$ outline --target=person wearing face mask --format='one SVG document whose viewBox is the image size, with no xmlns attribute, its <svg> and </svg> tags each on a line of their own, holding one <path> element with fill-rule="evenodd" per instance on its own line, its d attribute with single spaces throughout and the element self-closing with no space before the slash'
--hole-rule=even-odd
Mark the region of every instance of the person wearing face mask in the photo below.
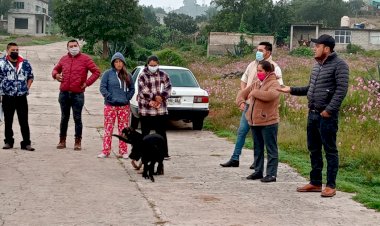
<svg viewBox="0 0 380 226">
<path fill-rule="evenodd" d="M 167 73 L 159 69 L 159 61 L 157 56 L 150 56 L 144 69 L 138 80 L 138 97 L 137 95 L 138 106 L 141 123 L 141 127 L 142 135 L 145 136 L 149 134 L 151 130 L 155 130 L 157 134 L 161 135 L 164 139 L 166 144 L 165 151 L 165 159 L 169 159 L 166 131 L 166 124 L 168 119 L 167 100 L 169 98 L 171 91 L 171 83 Z"/>
<path fill-rule="evenodd" d="M 307 124 L 307 142 L 311 160 L 310 183 L 297 188 L 297 192 L 321 192 L 321 197 L 331 197 L 336 195 L 336 181 L 339 165 L 339 157 L 336 142 L 338 127 L 339 110 L 348 90 L 349 72 L 349 68 L 346 62 L 340 58 L 334 50 L 335 45 L 335 41 L 333 37 L 324 33 L 317 39 L 310 39 L 315 44 L 314 51 L 315 63 L 311 73 L 308 86 L 299 87 L 292 87 L 286 86 L 278 90 L 292 95 L 301 96 L 307 96 L 309 110 Z M 322 148 L 323 147 L 327 164 L 327 180 L 325 188 L 322 191 L 322 171 L 323 167 Z"/>
<path fill-rule="evenodd" d="M 87 55 L 80 52 L 79 44 L 77 40 L 70 40 L 67 44 L 68 53 L 62 57 L 53 69 L 52 73 L 52 77 L 60 83 L 60 91 L 58 100 L 60 104 L 61 112 L 60 131 L 59 135 L 60 139 L 56 149 L 62 149 L 66 148 L 66 140 L 69 118 L 70 120 L 70 111 L 72 108 L 75 127 L 75 139 L 74 150 L 81 150 L 82 131 L 83 127 L 82 120 L 82 111 L 85 99 L 84 94 L 86 88 L 94 83 L 100 77 L 100 70 L 91 58 Z M 88 78 L 88 72 L 91 72 L 91 76 Z"/>
<path fill-rule="evenodd" d="M 272 56 L 272 44 L 268 42 L 261 42 L 257 47 L 256 60 L 252 61 L 248 66 L 241 79 L 241 83 L 240 88 L 242 90 L 249 86 L 258 79 L 257 74 L 257 69 L 258 65 L 261 61 L 265 60 L 269 62 L 274 65 L 276 77 L 280 85 L 283 85 L 282 74 L 280 67 L 273 61 Z M 245 117 L 246 112 L 249 106 L 249 100 L 247 100 L 245 107 L 242 111 L 241 119 L 240 120 L 240 124 L 237 133 L 237 138 L 235 146 L 233 153 L 231 157 L 227 162 L 220 164 L 223 167 L 239 167 L 239 160 L 245 141 L 247 135 L 250 129 L 249 125 Z M 250 165 L 250 169 L 254 169 L 254 164 Z"/>
<path fill-rule="evenodd" d="M 21 132 L 23 140 L 20 144 L 22 150 L 32 151 L 36 150 L 31 145 L 29 124 L 28 121 L 28 105 L 27 96 L 29 93 L 30 88 L 34 79 L 32 68 L 29 62 L 19 55 L 19 46 L 15 43 L 9 43 L 7 46 L 7 55 L 0 59 L 0 95 L 2 100 L 1 102 L 4 113 L 5 136 L 3 149 L 10 149 L 14 147 L 13 128 L 12 130 L 14 114 L 17 112 L 19 124 L 20 124 Z"/>
<path fill-rule="evenodd" d="M 131 75 L 127 72 L 125 60 L 124 56 L 118 52 L 113 55 L 111 62 L 111 69 L 107 70 L 102 76 L 100 87 L 100 91 L 104 99 L 105 106 L 104 107 L 104 125 L 103 148 L 102 153 L 98 154 L 98 158 L 107 158 L 110 154 L 112 145 L 112 134 L 115 121 L 117 117 L 118 123 L 118 129 L 119 135 L 122 135 L 122 130 L 129 126 L 130 109 L 129 104 L 130 99 L 133 97 L 135 90 Z M 119 140 L 119 158 L 128 159 L 128 155 L 127 144 L 123 141 Z"/>
<path fill-rule="evenodd" d="M 246 99 L 250 100 L 248 109 L 246 112 L 245 116 L 252 131 L 254 143 L 254 172 L 246 178 L 252 180 L 261 179 L 261 182 L 276 182 L 278 163 L 278 153 L 277 140 L 279 117 L 279 99 L 280 94 L 278 90 L 281 87 L 274 72 L 274 66 L 268 61 L 260 61 L 257 68 L 257 74 L 258 80 L 240 92 L 237 96 L 236 102 L 240 109 L 242 110 L 246 108 Z M 266 175 L 264 178 L 264 146 L 266 147 L 268 160 L 266 170 Z"/>
</svg>

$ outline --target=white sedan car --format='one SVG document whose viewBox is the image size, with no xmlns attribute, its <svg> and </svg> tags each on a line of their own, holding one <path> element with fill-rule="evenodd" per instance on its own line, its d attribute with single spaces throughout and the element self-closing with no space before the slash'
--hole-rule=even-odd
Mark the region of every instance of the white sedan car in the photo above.
<svg viewBox="0 0 380 226">
<path fill-rule="evenodd" d="M 207 91 L 201 89 L 194 75 L 189 69 L 182 67 L 159 65 L 160 70 L 165 71 L 169 76 L 172 86 L 171 94 L 168 100 L 168 105 L 169 119 L 174 120 L 183 120 L 186 122 L 192 122 L 193 128 L 195 130 L 201 130 L 203 127 L 204 118 L 209 114 L 209 97 Z M 137 99 L 138 87 L 137 80 L 144 68 L 144 66 L 137 66 L 132 72 L 132 76 L 136 91 L 130 102 L 131 112 L 132 110 L 131 126 L 137 128 L 139 115 L 138 112 L 138 106 Z"/>
</svg>

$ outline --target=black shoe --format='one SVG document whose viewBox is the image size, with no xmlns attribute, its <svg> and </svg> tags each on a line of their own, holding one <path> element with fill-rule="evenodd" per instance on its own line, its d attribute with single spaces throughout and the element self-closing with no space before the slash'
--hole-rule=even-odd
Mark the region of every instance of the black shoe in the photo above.
<svg viewBox="0 0 380 226">
<path fill-rule="evenodd" d="M 228 162 L 220 164 L 222 167 L 239 167 L 239 161 L 237 160 L 229 160 Z"/>
<path fill-rule="evenodd" d="M 252 165 L 248 168 L 250 169 L 254 169 L 254 163 L 252 163 Z"/>
<path fill-rule="evenodd" d="M 3 149 L 12 149 L 13 147 L 13 143 L 12 145 L 7 143 L 5 143 L 5 146 L 4 144 Z"/>
<path fill-rule="evenodd" d="M 276 177 L 274 176 L 270 176 L 269 175 L 265 176 L 265 177 L 261 179 L 261 182 L 267 183 L 270 182 L 276 182 Z"/>
<path fill-rule="evenodd" d="M 32 145 L 27 145 L 20 148 L 23 150 L 32 151 L 36 150 L 30 146 Z"/>
<path fill-rule="evenodd" d="M 250 175 L 246 178 L 249 180 L 255 180 L 263 178 L 263 175 L 259 173 L 254 173 Z"/>
</svg>

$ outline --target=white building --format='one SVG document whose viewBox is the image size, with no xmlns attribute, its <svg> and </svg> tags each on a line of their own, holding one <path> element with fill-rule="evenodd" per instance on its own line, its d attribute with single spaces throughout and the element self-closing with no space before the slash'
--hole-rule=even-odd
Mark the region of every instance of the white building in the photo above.
<svg viewBox="0 0 380 226">
<path fill-rule="evenodd" d="M 12 9 L 9 10 L 8 15 L 8 33 L 13 34 L 27 35 L 38 36 L 43 36 L 48 33 L 47 26 L 50 22 L 50 18 L 48 15 L 48 0 L 14 0 Z"/>
</svg>

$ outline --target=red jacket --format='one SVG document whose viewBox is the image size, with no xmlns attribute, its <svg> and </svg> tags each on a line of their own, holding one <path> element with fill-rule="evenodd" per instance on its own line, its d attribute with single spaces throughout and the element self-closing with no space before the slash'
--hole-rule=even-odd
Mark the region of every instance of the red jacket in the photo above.
<svg viewBox="0 0 380 226">
<path fill-rule="evenodd" d="M 91 85 L 100 77 L 100 71 L 94 62 L 88 55 L 81 53 L 73 57 L 70 53 L 62 57 L 58 63 L 54 68 L 52 72 L 52 77 L 56 80 L 56 75 L 62 73 L 64 79 L 61 81 L 60 88 L 61 91 L 70 91 L 76 93 L 80 93 L 86 91 L 80 87 L 85 83 L 87 87 Z M 87 79 L 89 70 L 93 74 Z"/>
</svg>

